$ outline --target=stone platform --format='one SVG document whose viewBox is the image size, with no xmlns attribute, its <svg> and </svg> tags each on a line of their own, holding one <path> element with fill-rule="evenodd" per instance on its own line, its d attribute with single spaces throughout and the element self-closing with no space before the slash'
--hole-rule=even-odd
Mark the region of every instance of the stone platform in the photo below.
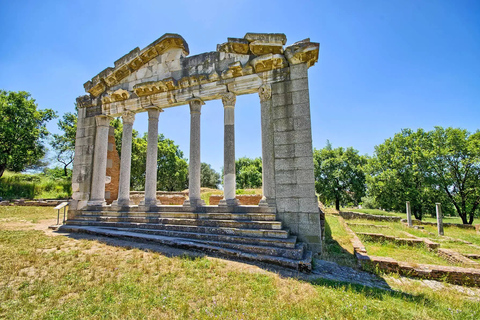
<svg viewBox="0 0 480 320">
<path fill-rule="evenodd" d="M 182 248 L 214 253 L 224 256 L 274 264 L 305 272 L 311 272 L 312 253 L 306 250 L 306 244 L 297 241 L 297 237 L 291 234 L 276 217 L 273 209 L 268 207 L 254 206 L 207 206 L 195 207 L 169 205 L 171 206 L 154 206 L 146 208 L 139 206 L 120 207 L 110 206 L 91 206 L 79 211 L 69 212 L 69 218 L 64 226 L 59 228 L 59 232 L 79 232 L 131 240 L 152 242 Z"/>
</svg>

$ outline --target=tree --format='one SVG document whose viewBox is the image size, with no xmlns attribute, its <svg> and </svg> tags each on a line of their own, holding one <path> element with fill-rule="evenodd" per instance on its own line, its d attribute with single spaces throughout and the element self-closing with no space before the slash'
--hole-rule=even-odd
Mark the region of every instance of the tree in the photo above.
<svg viewBox="0 0 480 320">
<path fill-rule="evenodd" d="M 366 162 L 366 157 L 359 155 L 357 150 L 350 147 L 346 149 L 341 147 L 334 149 L 328 141 L 326 147 L 319 150 L 314 149 L 314 160 L 315 188 L 322 202 L 326 202 L 335 201 L 336 210 L 340 210 L 340 202 L 359 202 L 364 195 L 366 190 L 364 173 L 363 168 Z"/>
<path fill-rule="evenodd" d="M 424 169 L 422 154 L 422 149 L 428 136 L 424 130 L 420 129 L 415 132 L 409 129 L 404 129 L 399 133 L 395 134 L 393 138 L 386 139 L 385 142 L 375 147 L 375 151 L 374 156 L 370 160 L 367 167 L 367 182 L 369 195 L 373 196 L 378 204 L 383 208 L 390 210 L 401 212 L 405 212 L 405 205 L 406 201 L 410 201 L 412 212 L 417 220 L 421 220 L 426 212 L 432 213 L 435 206 L 435 202 L 444 202 L 445 197 L 442 191 L 435 187 L 433 181 L 429 178 Z"/>
<path fill-rule="evenodd" d="M 68 176 L 68 166 L 73 162 L 74 158 L 75 146 L 77 123 L 77 108 L 75 105 L 75 113 L 66 112 L 61 119 L 57 123 L 58 128 L 64 133 L 62 134 L 53 134 L 53 140 L 51 141 L 51 145 L 56 152 L 56 160 L 63 164 L 64 176 Z"/>
<path fill-rule="evenodd" d="M 221 178 L 220 174 L 213 169 L 209 164 L 201 162 L 201 187 L 205 187 L 209 188 L 218 189 L 218 186 L 221 182 Z"/>
<path fill-rule="evenodd" d="M 439 189 L 443 190 L 461 218 L 464 224 L 473 224 L 474 216 L 478 213 L 480 202 L 480 130 L 471 135 L 467 130 L 456 128 L 450 128 L 434 127 L 436 128 L 428 133 L 428 139 L 425 140 L 422 146 L 422 157 L 423 169 L 438 187 Z"/>
<path fill-rule="evenodd" d="M 238 189 L 253 188 L 260 188 L 262 185 L 262 160 L 260 157 L 252 159 L 246 157 L 242 157 L 235 161 L 236 177 L 236 186 Z"/>
<path fill-rule="evenodd" d="M 0 178 L 6 169 L 18 172 L 38 162 L 45 154 L 46 150 L 43 141 L 48 134 L 45 124 L 56 117 L 55 112 L 50 109 L 40 110 L 34 100 L 29 93 L 23 91 L 17 92 L 9 92 L 0 90 Z"/>
<path fill-rule="evenodd" d="M 178 145 L 175 145 L 173 140 L 165 138 L 161 133 L 158 137 L 157 177 L 157 190 L 171 191 L 182 190 L 188 188 L 188 164 L 183 154 Z M 140 137 L 138 131 L 132 130 L 132 149 L 131 172 L 131 178 L 130 185 L 133 190 L 144 190 L 145 182 L 147 144 L 147 133 Z M 115 128 L 115 141 L 117 150 L 121 156 L 121 146 L 123 126 L 120 119 L 113 119 L 110 124 Z"/>
</svg>

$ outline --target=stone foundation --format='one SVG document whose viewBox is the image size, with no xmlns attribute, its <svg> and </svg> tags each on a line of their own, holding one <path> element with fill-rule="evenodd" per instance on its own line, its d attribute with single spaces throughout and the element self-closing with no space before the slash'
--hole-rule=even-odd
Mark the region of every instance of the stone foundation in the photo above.
<svg viewBox="0 0 480 320">
<path fill-rule="evenodd" d="M 400 217 L 390 216 L 384 216 L 368 214 L 356 212 L 346 212 L 342 211 L 338 214 L 345 219 L 361 219 L 379 221 L 399 221 L 403 218 Z"/>
<path fill-rule="evenodd" d="M 236 195 L 236 199 L 237 199 L 239 204 L 242 205 L 258 205 L 261 199 L 262 199 L 262 195 L 258 195 L 254 194 L 256 195 Z M 211 195 L 209 199 L 209 204 L 212 205 L 218 205 L 221 200 L 222 200 L 224 196 L 222 195 Z"/>
</svg>

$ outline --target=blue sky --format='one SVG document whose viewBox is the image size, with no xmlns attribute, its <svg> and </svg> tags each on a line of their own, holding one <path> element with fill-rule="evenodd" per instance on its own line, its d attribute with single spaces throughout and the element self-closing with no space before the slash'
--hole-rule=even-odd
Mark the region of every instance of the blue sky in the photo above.
<svg viewBox="0 0 480 320">
<path fill-rule="evenodd" d="M 319 62 L 308 71 L 312 119 L 313 147 L 323 148 L 327 139 L 335 146 L 354 147 L 364 154 L 373 154 L 374 147 L 404 128 L 431 130 L 436 125 L 466 128 L 473 132 L 480 128 L 480 2 L 475 0 L 449 1 L 357 1 L 120 1 L 4 1 L 0 2 L 0 88 L 13 91 L 24 90 L 30 92 L 41 108 L 52 108 L 61 114 L 73 110 L 76 97 L 84 94 L 83 84 L 136 46 L 143 48 L 165 33 L 178 33 L 188 41 L 191 55 L 212 51 L 229 37 L 242 37 L 248 32 L 285 33 L 289 44 L 308 37 L 320 44 Z M 257 94 L 238 97 L 236 108 L 236 156 L 261 156 L 260 127 L 260 106 Z M 220 101 L 211 101 L 202 108 L 201 160 L 211 164 L 218 171 L 223 164 L 223 108 Z M 168 109 L 160 115 L 159 131 L 175 141 L 188 157 L 189 146 L 189 111 L 187 105 Z M 146 130 L 147 114 L 138 114 L 135 128 L 142 133 Z M 56 121 L 48 124 L 50 132 L 56 132 Z"/>
</svg>

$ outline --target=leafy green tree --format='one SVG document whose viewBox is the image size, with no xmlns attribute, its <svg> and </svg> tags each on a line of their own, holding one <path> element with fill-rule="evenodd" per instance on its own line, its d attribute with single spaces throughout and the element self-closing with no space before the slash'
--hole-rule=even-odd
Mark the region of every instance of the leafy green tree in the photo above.
<svg viewBox="0 0 480 320">
<path fill-rule="evenodd" d="M 320 197 L 320 201 L 325 202 L 335 201 L 335 208 L 339 211 L 341 202 L 353 202 L 358 203 L 365 194 L 366 187 L 365 184 L 365 175 L 362 167 L 366 164 L 366 157 L 358 154 L 358 151 L 350 147 L 346 149 L 341 147 L 334 149 L 328 141 L 326 147 L 320 150 L 314 149 L 314 160 L 315 188 Z"/>
<path fill-rule="evenodd" d="M 165 138 L 161 133 L 158 137 L 157 177 L 157 190 L 170 191 L 185 190 L 188 186 L 188 164 L 183 154 L 178 145 L 175 145 L 173 140 Z M 138 131 L 132 130 L 132 149 L 131 172 L 131 178 L 130 185 L 133 190 L 144 190 L 145 182 L 147 143 L 147 133 L 140 137 Z M 123 126 L 120 119 L 113 119 L 110 124 L 115 128 L 115 141 L 118 153 L 121 155 L 121 146 Z"/>
<path fill-rule="evenodd" d="M 252 159 L 245 157 L 243 157 L 236 160 L 236 189 L 255 188 L 260 188 L 262 185 L 262 159 L 259 157 Z"/>
<path fill-rule="evenodd" d="M 46 150 L 43 141 L 48 134 L 45 124 L 56 117 L 55 112 L 50 109 L 40 110 L 34 100 L 29 93 L 23 91 L 15 92 L 0 90 L 0 178 L 6 169 L 17 172 L 22 171 L 30 165 L 37 163 L 45 154 Z"/>
<path fill-rule="evenodd" d="M 374 156 L 370 160 L 367 167 L 367 182 L 369 195 L 373 196 L 378 204 L 383 208 L 399 212 L 405 212 L 405 205 L 406 201 L 410 201 L 412 212 L 417 219 L 421 220 L 426 212 L 434 213 L 435 202 L 444 202 L 445 197 L 442 191 L 437 189 L 432 181 L 425 172 L 422 157 L 423 152 L 422 150 L 428 135 L 424 130 L 420 129 L 415 132 L 409 129 L 404 129 L 399 133 L 395 134 L 393 138 L 386 139 L 385 142 L 375 147 L 375 151 Z"/>
<path fill-rule="evenodd" d="M 218 185 L 221 183 L 220 174 L 213 169 L 209 164 L 201 162 L 201 187 L 205 187 L 209 188 L 218 189 Z"/>
<path fill-rule="evenodd" d="M 53 138 L 51 142 L 51 145 L 56 152 L 56 160 L 63 164 L 64 176 L 68 176 L 68 166 L 73 163 L 74 158 L 75 146 L 77 123 L 77 108 L 75 105 L 75 112 L 73 113 L 68 112 L 64 114 L 62 118 L 58 121 L 57 125 L 62 134 L 53 134 Z"/>
<path fill-rule="evenodd" d="M 450 128 L 434 127 L 436 128 L 428 133 L 428 137 L 422 145 L 422 157 L 423 169 L 439 190 L 443 190 L 461 218 L 464 224 L 472 224 L 474 220 L 474 216 L 479 213 L 480 197 L 480 130 L 471 135 L 467 130 L 456 128 Z"/>
</svg>

